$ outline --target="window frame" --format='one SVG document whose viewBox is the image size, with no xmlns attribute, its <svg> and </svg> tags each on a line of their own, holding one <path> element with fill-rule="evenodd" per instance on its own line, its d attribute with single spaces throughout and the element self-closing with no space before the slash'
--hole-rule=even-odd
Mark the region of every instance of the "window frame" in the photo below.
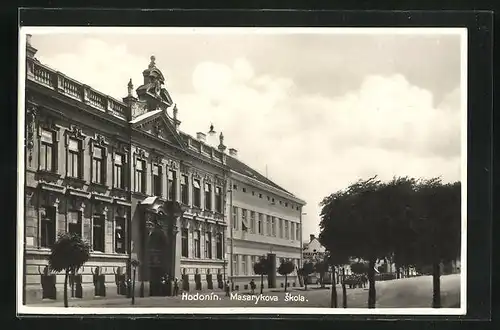
<svg viewBox="0 0 500 330">
<path fill-rule="evenodd" d="M 66 232 L 70 233 L 74 231 L 71 230 L 71 225 L 75 223 L 70 222 L 70 213 L 75 213 L 77 217 L 77 223 L 74 225 L 79 225 L 79 233 L 75 234 L 79 234 L 82 239 L 83 239 L 83 232 L 84 234 L 83 225 L 83 214 L 82 210 L 72 209 L 67 211 L 66 215 L 67 219 L 66 221 L 67 223 Z"/>
<path fill-rule="evenodd" d="M 127 220 L 126 216 L 116 216 L 114 220 L 115 221 L 114 228 L 114 252 L 120 254 L 127 254 L 128 252 L 127 245 L 128 235 L 127 224 Z M 121 230 L 123 234 L 123 237 L 119 239 L 124 241 L 123 242 L 123 246 L 122 251 L 118 251 L 117 242 L 118 244 L 118 237 L 117 239 L 118 231 L 118 224 L 119 220 L 121 223 L 123 220 L 123 227 Z"/>
<path fill-rule="evenodd" d="M 185 258 L 189 258 L 189 232 L 188 228 L 182 228 L 181 231 L 181 257 Z"/>
<path fill-rule="evenodd" d="M 91 250 L 92 252 L 96 252 L 105 253 L 106 247 L 106 219 L 105 215 L 97 213 L 96 213 L 92 215 L 91 226 L 91 235 L 92 239 Z M 99 221 L 101 225 L 102 230 L 101 237 L 101 242 L 98 242 L 103 245 L 102 246 L 102 250 L 96 249 L 96 237 L 95 230 L 97 225 L 96 224 L 96 219 L 99 219 Z"/>
<path fill-rule="evenodd" d="M 74 179 L 83 179 L 84 173 L 83 166 L 84 168 L 84 159 L 83 155 L 84 151 L 84 139 L 80 139 L 76 137 L 69 137 L 67 140 L 66 172 L 67 176 Z M 77 151 L 71 149 L 71 144 L 72 140 L 77 143 Z M 76 157 L 76 162 L 77 166 L 76 175 L 74 175 L 74 166 L 75 162 L 74 157 Z"/>
<path fill-rule="evenodd" d="M 151 175 L 152 191 L 152 195 L 154 196 L 163 197 L 163 164 L 160 162 L 152 162 L 151 167 Z M 155 175 L 155 169 L 157 169 L 158 173 L 159 174 Z M 156 190 L 159 189 L 159 191 Z"/>
<path fill-rule="evenodd" d="M 198 229 L 193 231 L 193 240 L 194 258 L 198 258 L 197 259 L 201 258 L 201 231 Z"/>
<path fill-rule="evenodd" d="M 201 179 L 197 178 L 193 178 L 192 181 L 192 205 L 195 207 L 200 208 L 202 207 L 201 202 L 201 191 L 202 193 L 201 184 Z M 198 185 L 198 187 L 195 186 Z"/>
<path fill-rule="evenodd" d="M 167 199 L 171 201 L 175 201 L 177 200 L 176 191 L 177 171 L 176 171 L 172 168 L 168 168 L 167 171 Z M 170 174 L 172 174 L 172 180 L 170 180 Z"/>
<path fill-rule="evenodd" d="M 204 182 L 204 204 L 205 210 L 213 211 L 212 210 L 212 190 L 213 188 L 211 182 Z"/>
<path fill-rule="evenodd" d="M 127 168 L 128 161 L 127 154 L 123 152 L 114 152 L 113 155 L 113 178 L 112 187 L 118 189 L 127 189 L 127 182 L 126 178 Z M 118 165 L 116 161 L 117 160 L 116 156 L 121 158 L 121 164 Z M 117 178 L 117 168 L 120 168 L 120 178 Z M 117 179 L 119 179 L 119 184 L 117 184 Z"/>
<path fill-rule="evenodd" d="M 54 244 L 56 240 L 57 236 L 57 226 L 56 228 L 57 220 L 57 216 L 58 212 L 57 207 L 49 205 L 45 205 L 47 206 L 42 206 L 42 212 L 44 215 L 40 214 L 40 220 L 41 226 L 40 231 L 39 248 L 46 248 L 51 249 Z M 46 236 L 50 236 L 46 226 L 47 223 L 51 224 L 52 230 L 50 230 L 52 237 L 43 237 Z M 49 208 L 53 213 L 53 218 L 50 218 L 47 216 Z M 43 228 L 45 228 L 45 235 L 42 233 L 44 232 Z M 48 243 L 45 245 L 44 241 Z M 50 240 L 53 242 L 48 242 Z"/>
<path fill-rule="evenodd" d="M 181 203 L 187 205 L 189 204 L 189 176 L 186 174 L 183 173 L 181 174 L 180 183 Z M 183 182 L 184 180 L 184 184 Z"/>
</svg>

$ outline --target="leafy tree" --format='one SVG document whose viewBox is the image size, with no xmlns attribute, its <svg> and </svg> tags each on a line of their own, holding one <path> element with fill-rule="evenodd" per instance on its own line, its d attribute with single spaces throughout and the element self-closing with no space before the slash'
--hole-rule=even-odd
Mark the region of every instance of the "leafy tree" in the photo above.
<svg viewBox="0 0 500 330">
<path fill-rule="evenodd" d="M 58 273 L 64 271 L 65 271 L 64 287 L 64 306 L 68 308 L 68 302 L 67 287 L 69 274 L 73 274 L 88 261 L 90 254 L 90 247 L 88 243 L 82 240 L 79 235 L 72 233 L 64 233 L 59 235 L 58 239 L 51 248 L 51 253 L 48 258 L 49 266 L 50 270 Z"/>
<path fill-rule="evenodd" d="M 352 273 L 360 275 L 369 273 L 368 272 L 368 264 L 365 262 L 357 262 L 350 265 Z"/>
<path fill-rule="evenodd" d="M 325 286 L 325 275 L 328 271 L 329 266 L 327 262 L 324 260 L 319 260 L 314 266 L 314 268 L 315 272 L 319 274 L 320 280 L 319 278 L 321 288 L 324 288 Z"/>
<path fill-rule="evenodd" d="M 254 273 L 261 276 L 261 290 L 260 292 L 262 295 L 264 286 L 263 281 L 264 275 L 268 275 L 269 269 L 269 264 L 268 259 L 264 256 L 262 256 L 259 260 L 258 262 L 254 263 L 253 267 L 254 271 Z"/>
<path fill-rule="evenodd" d="M 288 275 L 292 273 L 294 271 L 295 267 L 295 265 L 290 261 L 283 261 L 278 268 L 278 273 L 285 276 L 285 293 L 287 290 L 287 283 L 288 285 L 287 279 Z"/>
<path fill-rule="evenodd" d="M 314 271 L 314 266 L 312 262 L 308 261 L 304 263 L 302 268 L 300 269 L 299 270 L 299 275 L 303 277 L 304 284 L 305 288 L 306 291 L 307 289 L 308 279 L 309 275 L 313 273 Z"/>
</svg>

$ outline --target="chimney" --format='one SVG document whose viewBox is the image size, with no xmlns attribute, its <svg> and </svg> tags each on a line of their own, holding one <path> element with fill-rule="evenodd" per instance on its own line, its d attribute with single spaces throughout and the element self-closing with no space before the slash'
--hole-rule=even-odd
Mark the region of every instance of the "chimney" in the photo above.
<svg viewBox="0 0 500 330">
<path fill-rule="evenodd" d="M 314 234 L 310 234 L 310 241 L 311 241 L 315 239 L 315 235 Z"/>
<path fill-rule="evenodd" d="M 229 155 L 236 158 L 237 156 L 237 150 L 233 148 L 230 148 L 229 151 Z"/>
<path fill-rule="evenodd" d="M 197 139 L 202 142 L 206 142 L 206 136 L 205 134 L 201 132 L 197 132 Z"/>
</svg>

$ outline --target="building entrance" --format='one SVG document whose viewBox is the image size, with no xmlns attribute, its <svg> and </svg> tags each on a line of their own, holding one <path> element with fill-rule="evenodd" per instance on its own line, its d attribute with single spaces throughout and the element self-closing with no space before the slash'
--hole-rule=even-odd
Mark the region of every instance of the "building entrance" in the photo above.
<svg viewBox="0 0 500 330">
<path fill-rule="evenodd" d="M 167 287 L 169 274 L 168 273 L 168 256 L 169 254 L 166 235 L 162 230 L 158 229 L 151 233 L 149 239 L 148 250 L 150 259 L 149 262 L 150 296 L 164 296 L 168 295 L 168 291 Z"/>
</svg>

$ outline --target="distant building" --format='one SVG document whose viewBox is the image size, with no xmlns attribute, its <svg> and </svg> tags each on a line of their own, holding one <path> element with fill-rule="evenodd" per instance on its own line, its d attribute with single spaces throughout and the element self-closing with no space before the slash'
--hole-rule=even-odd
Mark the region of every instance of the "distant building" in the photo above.
<svg viewBox="0 0 500 330">
<path fill-rule="evenodd" d="M 314 234 L 310 234 L 310 238 L 309 242 L 304 242 L 303 245 L 303 252 L 302 250 L 303 258 L 306 262 L 307 261 L 313 262 L 317 260 L 323 260 L 325 255 L 326 250 L 324 246 L 322 246 L 318 239 Z"/>
</svg>

